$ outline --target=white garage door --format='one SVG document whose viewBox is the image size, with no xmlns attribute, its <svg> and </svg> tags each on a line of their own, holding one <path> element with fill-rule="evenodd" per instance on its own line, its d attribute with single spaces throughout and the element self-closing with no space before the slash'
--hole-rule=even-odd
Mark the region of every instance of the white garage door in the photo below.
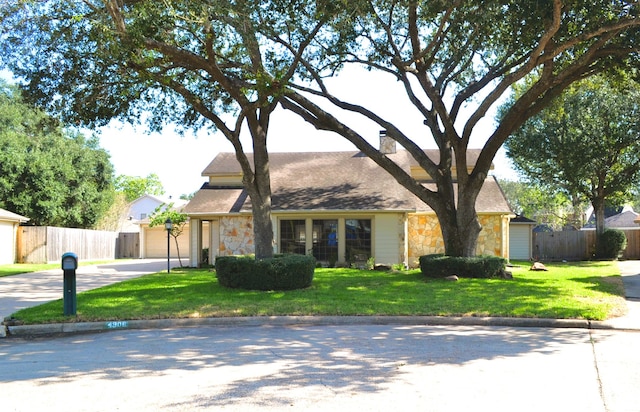
<svg viewBox="0 0 640 412">
<path fill-rule="evenodd" d="M 510 254 L 509 259 L 523 259 L 527 260 L 530 258 L 531 236 L 530 225 L 510 225 L 509 242 L 509 248 Z"/>
</svg>

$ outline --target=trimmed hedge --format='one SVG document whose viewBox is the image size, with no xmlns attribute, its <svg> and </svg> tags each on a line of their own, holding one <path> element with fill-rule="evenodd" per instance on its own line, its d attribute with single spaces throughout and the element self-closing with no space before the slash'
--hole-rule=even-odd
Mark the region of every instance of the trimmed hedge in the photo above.
<svg viewBox="0 0 640 412">
<path fill-rule="evenodd" d="M 627 241 L 624 231 L 617 229 L 606 229 L 600 236 L 597 242 L 597 246 L 596 257 L 600 259 L 616 259 L 620 257 L 627 246 Z"/>
<path fill-rule="evenodd" d="M 432 254 L 419 257 L 420 268 L 423 275 L 432 278 L 442 278 L 454 275 L 467 278 L 509 278 L 506 271 L 507 260 L 503 258 L 494 256 L 458 257 L 447 256 L 442 254 Z"/>
<path fill-rule="evenodd" d="M 269 259 L 257 260 L 252 256 L 225 256 L 216 258 L 216 270 L 219 283 L 223 286 L 230 288 L 238 288 L 250 290 L 287 290 L 302 289 L 311 286 L 314 274 L 316 261 L 313 256 L 291 254 L 278 256 Z"/>
</svg>

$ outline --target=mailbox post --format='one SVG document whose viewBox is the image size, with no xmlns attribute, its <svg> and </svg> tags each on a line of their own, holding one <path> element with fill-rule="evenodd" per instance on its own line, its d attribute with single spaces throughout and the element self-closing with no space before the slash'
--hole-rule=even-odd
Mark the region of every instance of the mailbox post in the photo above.
<svg viewBox="0 0 640 412">
<path fill-rule="evenodd" d="M 63 272 L 63 298 L 64 314 L 65 316 L 76 315 L 77 306 L 76 289 L 76 270 L 78 266 L 78 258 L 76 254 L 71 252 L 67 252 L 62 255 L 62 260 L 61 264 Z"/>
</svg>

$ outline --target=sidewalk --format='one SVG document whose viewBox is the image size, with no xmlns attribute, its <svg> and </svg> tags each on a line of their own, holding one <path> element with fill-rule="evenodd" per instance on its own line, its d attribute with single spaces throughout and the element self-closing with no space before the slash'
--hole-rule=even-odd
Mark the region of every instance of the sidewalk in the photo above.
<svg viewBox="0 0 640 412">
<path fill-rule="evenodd" d="M 628 309 L 628 313 L 624 316 L 612 319 L 602 322 L 604 325 L 608 325 L 615 329 L 619 329 L 640 330 L 640 261 L 632 260 L 620 261 L 618 263 L 625 289 L 625 295 Z"/>
<path fill-rule="evenodd" d="M 640 331 L 640 261 L 620 261 L 619 265 L 627 299 L 628 312 L 625 316 L 604 321 L 594 321 L 570 319 L 510 318 L 480 317 L 395 316 L 293 316 L 193 319 L 171 319 L 103 322 L 69 323 L 39 325 L 9 326 L 0 325 L 0 338 L 9 335 L 30 336 L 44 334 L 71 333 L 119 329 L 139 329 L 180 327 L 204 325 L 239 326 L 255 326 L 267 323 L 271 325 L 322 325 L 367 324 L 446 325 L 536 327 L 635 330 Z M 22 308 L 62 298 L 62 270 L 41 272 L 0 278 L 0 320 Z M 83 267 L 77 271 L 77 291 L 81 292 L 146 274 L 166 270 L 166 259 L 138 260 Z M 172 267 L 178 265 L 177 260 L 171 262 Z"/>
</svg>

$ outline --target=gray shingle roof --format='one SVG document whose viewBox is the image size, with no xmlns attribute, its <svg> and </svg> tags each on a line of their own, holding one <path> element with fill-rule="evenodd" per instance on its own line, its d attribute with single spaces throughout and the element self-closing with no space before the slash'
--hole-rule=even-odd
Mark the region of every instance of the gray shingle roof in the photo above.
<svg viewBox="0 0 640 412">
<path fill-rule="evenodd" d="M 431 209 L 403 187 L 388 173 L 363 154 L 355 152 L 324 152 L 270 153 L 270 168 L 272 191 L 272 210 L 277 211 L 294 211 L 307 210 L 320 211 L 343 210 L 366 211 L 390 210 L 431 211 Z M 239 186 L 234 188 L 210 186 L 206 183 L 184 209 L 185 213 L 193 214 L 250 212 L 251 206 L 246 191 Z M 494 178 L 490 177 L 486 181 L 476 203 L 477 212 L 511 212 L 502 192 Z M 203 171 L 202 176 L 213 176 L 221 174 L 239 174 L 241 170 L 234 153 L 220 153 Z M 416 162 L 406 151 L 398 151 L 397 154 L 387 155 L 408 172 Z M 474 162 L 478 151 L 469 151 L 468 160 Z M 426 152 L 433 158 L 438 152 Z M 424 183 L 434 190 L 435 184 Z"/>
</svg>

